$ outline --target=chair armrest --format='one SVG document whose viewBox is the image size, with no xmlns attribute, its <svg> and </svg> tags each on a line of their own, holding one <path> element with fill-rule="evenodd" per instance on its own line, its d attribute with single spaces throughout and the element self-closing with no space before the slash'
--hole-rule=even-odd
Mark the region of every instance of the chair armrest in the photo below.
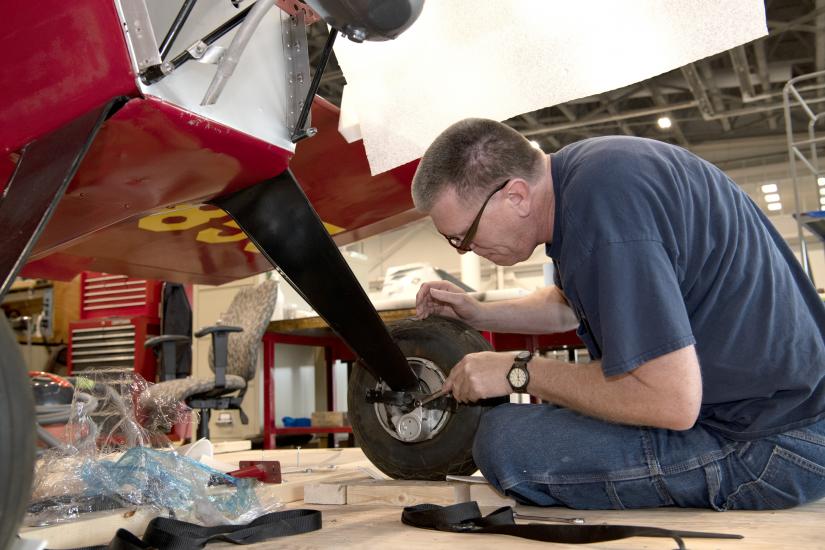
<svg viewBox="0 0 825 550">
<path fill-rule="evenodd" d="M 191 344 L 191 339 L 189 336 L 181 335 L 161 335 L 163 336 L 158 336 L 147 339 L 143 346 L 147 348 L 154 347 L 166 342 L 173 342 L 182 344 L 184 343 Z"/>
<path fill-rule="evenodd" d="M 215 325 L 202 328 L 194 333 L 194 336 L 199 338 L 204 336 L 208 334 L 219 333 L 240 332 L 244 331 L 242 327 L 223 325 Z"/>
<path fill-rule="evenodd" d="M 160 381 L 172 380 L 176 378 L 176 352 L 179 345 L 191 345 L 192 340 L 189 336 L 181 335 L 162 335 L 147 339 L 144 344 L 144 348 L 156 348 L 160 346 L 162 353 L 162 369 L 160 375 Z"/>
<path fill-rule="evenodd" d="M 236 326 L 217 325 L 203 328 L 195 333 L 195 337 L 201 337 L 211 333 L 212 339 L 213 355 L 215 378 L 215 389 L 221 389 L 225 387 L 225 379 L 228 361 L 228 337 L 230 332 L 243 332 L 242 328 Z"/>
</svg>

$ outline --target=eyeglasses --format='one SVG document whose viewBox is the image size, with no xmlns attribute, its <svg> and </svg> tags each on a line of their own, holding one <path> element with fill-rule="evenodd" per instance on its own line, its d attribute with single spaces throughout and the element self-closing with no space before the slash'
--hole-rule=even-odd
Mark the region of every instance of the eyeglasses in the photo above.
<svg viewBox="0 0 825 550">
<path fill-rule="evenodd" d="M 501 190 L 509 183 L 510 179 L 506 179 L 503 183 L 493 190 L 485 200 L 470 226 L 466 232 L 463 238 L 456 236 L 445 236 L 450 245 L 460 251 L 465 252 L 471 251 L 470 246 L 475 235 L 482 215 L 486 206 L 492 197 Z"/>
</svg>

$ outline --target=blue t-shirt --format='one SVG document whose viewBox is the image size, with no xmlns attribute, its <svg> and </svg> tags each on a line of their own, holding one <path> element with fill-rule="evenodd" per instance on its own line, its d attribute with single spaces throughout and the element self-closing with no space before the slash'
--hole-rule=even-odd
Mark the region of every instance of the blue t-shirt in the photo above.
<svg viewBox="0 0 825 550">
<path fill-rule="evenodd" d="M 681 148 L 653 140 L 628 137 L 601 137 L 570 144 L 551 156 L 551 168 L 556 201 L 553 239 L 546 252 L 557 264 L 560 285 L 580 320 L 579 334 L 593 356 L 601 359 L 605 377 L 624 374 L 655 358 L 695 343 L 701 367 L 703 395 L 699 421 L 735 439 L 752 439 L 806 425 L 825 417 L 825 307 L 791 251 L 765 216 L 743 191 L 718 168 Z"/>
</svg>

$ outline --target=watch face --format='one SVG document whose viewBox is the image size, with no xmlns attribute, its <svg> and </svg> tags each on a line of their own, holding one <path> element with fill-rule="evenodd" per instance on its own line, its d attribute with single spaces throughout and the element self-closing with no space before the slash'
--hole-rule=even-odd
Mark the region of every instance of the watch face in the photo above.
<svg viewBox="0 0 825 550">
<path fill-rule="evenodd" d="M 508 377 L 509 381 L 512 386 L 516 388 L 520 388 L 526 385 L 528 376 L 526 369 L 520 368 L 515 368 L 509 371 Z"/>
</svg>

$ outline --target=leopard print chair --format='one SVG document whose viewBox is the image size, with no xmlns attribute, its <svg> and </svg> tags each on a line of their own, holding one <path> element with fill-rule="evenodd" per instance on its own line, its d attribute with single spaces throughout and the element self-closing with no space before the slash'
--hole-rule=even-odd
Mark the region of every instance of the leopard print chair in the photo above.
<svg viewBox="0 0 825 550">
<path fill-rule="evenodd" d="M 214 378 L 198 378 L 190 377 L 160 382 L 151 386 L 140 395 L 140 405 L 145 427 L 152 429 L 168 429 L 177 419 L 181 402 L 185 402 L 190 408 L 200 410 L 198 438 L 209 436 L 209 421 L 211 410 L 238 409 L 243 423 L 249 422 L 240 406 L 247 388 L 248 382 L 254 378 L 257 364 L 259 345 L 273 314 L 277 297 L 277 283 L 272 280 L 267 280 L 254 287 L 244 288 L 237 293 L 218 325 L 200 330 L 195 336 L 213 335 L 213 343 L 209 352 L 209 363 L 211 370 L 216 371 L 216 347 L 219 351 L 217 364 L 220 371 L 225 364 L 225 372 L 218 372 Z M 226 356 L 222 357 L 221 347 L 226 350 Z M 220 339 L 229 337 L 223 346 Z M 223 385 L 219 384 L 223 377 Z"/>
</svg>

